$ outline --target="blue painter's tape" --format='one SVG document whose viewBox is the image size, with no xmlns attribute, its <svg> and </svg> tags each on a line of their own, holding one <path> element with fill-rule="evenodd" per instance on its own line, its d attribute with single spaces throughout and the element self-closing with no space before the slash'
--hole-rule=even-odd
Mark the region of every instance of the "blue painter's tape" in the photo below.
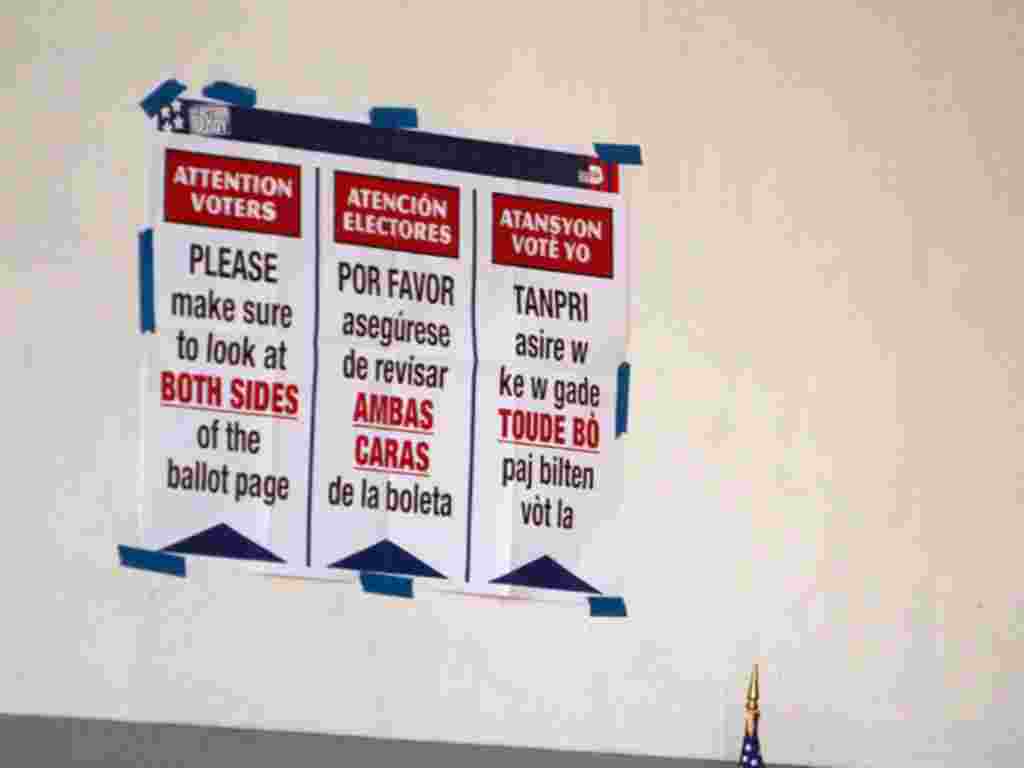
<svg viewBox="0 0 1024 768">
<path fill-rule="evenodd" d="M 412 579 L 408 577 L 396 576 L 388 574 L 369 572 L 364 571 L 359 574 L 361 584 L 366 592 L 370 593 L 409 598 L 413 598 Z"/>
<path fill-rule="evenodd" d="M 157 115 L 161 108 L 169 104 L 187 89 L 186 85 L 175 79 L 170 79 L 163 82 L 152 91 L 140 102 L 140 106 L 149 118 Z"/>
<path fill-rule="evenodd" d="M 641 149 L 639 145 L 613 144 L 607 144 L 595 143 L 594 148 L 599 158 L 604 161 L 627 165 L 642 165 Z"/>
<path fill-rule="evenodd" d="M 370 110 L 370 122 L 372 126 L 397 129 L 418 127 L 418 114 L 416 108 L 394 107 L 375 107 Z"/>
<path fill-rule="evenodd" d="M 142 333 L 155 332 L 154 272 L 153 237 L 153 231 L 150 227 L 139 232 L 138 240 L 139 258 L 140 301 L 140 324 Z"/>
<path fill-rule="evenodd" d="M 617 378 L 616 428 L 616 438 L 627 431 L 628 426 L 629 394 L 631 366 L 628 362 L 624 362 L 618 367 Z"/>
<path fill-rule="evenodd" d="M 119 544 L 118 548 L 121 565 L 125 567 L 161 573 L 185 578 L 186 572 L 185 558 L 178 555 L 157 551 L 153 551 L 131 547 Z"/>
<path fill-rule="evenodd" d="M 216 81 L 205 86 L 201 93 L 205 96 L 245 107 L 254 107 L 257 99 L 257 93 L 255 89 L 235 84 L 225 81 Z"/>
<path fill-rule="evenodd" d="M 593 617 L 614 617 L 623 618 L 627 617 L 626 605 L 623 598 L 619 597 L 614 597 L 600 596 L 588 598 L 590 606 L 590 615 Z"/>
</svg>

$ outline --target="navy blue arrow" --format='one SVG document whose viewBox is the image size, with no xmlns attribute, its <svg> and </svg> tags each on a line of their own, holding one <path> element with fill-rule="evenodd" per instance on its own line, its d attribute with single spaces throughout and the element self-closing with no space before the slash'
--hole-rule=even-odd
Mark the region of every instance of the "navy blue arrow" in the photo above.
<svg viewBox="0 0 1024 768">
<path fill-rule="evenodd" d="M 411 576 L 439 578 L 448 578 L 429 565 L 388 539 L 384 539 L 368 548 L 356 552 L 329 565 L 330 568 L 400 574 Z"/>
<path fill-rule="evenodd" d="M 163 548 L 163 551 L 181 554 L 204 555 L 238 559 L 282 563 L 286 561 L 236 531 L 228 525 L 222 523 Z"/>
<path fill-rule="evenodd" d="M 551 557 L 545 555 L 522 566 L 501 577 L 492 580 L 490 583 L 520 586 L 553 589 L 601 594 L 601 592 L 570 572 Z"/>
</svg>

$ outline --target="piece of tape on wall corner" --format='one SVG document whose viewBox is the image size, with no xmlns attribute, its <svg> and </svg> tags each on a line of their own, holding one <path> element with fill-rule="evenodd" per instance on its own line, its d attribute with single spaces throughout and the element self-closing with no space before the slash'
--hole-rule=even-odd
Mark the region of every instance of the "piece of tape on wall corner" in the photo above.
<svg viewBox="0 0 1024 768">
<path fill-rule="evenodd" d="M 155 332 L 154 268 L 153 239 L 153 231 L 150 227 L 139 232 L 138 238 L 140 308 L 140 328 L 142 333 Z"/>
<path fill-rule="evenodd" d="M 153 241 L 153 231 L 150 227 L 139 232 L 138 238 L 140 308 L 140 328 L 142 333 L 155 332 L 154 264 Z"/>
<path fill-rule="evenodd" d="M 594 146 L 595 151 L 600 159 L 607 162 L 611 162 L 623 165 L 642 165 L 642 155 L 640 145 L 595 143 Z"/>
<path fill-rule="evenodd" d="M 623 362 L 619 367 L 617 373 L 616 427 L 616 438 L 627 432 L 628 426 L 629 404 L 629 395 L 631 371 L 631 367 L 629 363 Z"/>
<path fill-rule="evenodd" d="M 590 616 L 595 617 L 624 618 L 628 617 L 624 599 L 620 597 L 612 597 L 600 596 L 588 598 L 590 606 Z"/>
<path fill-rule="evenodd" d="M 185 557 L 165 552 L 147 550 L 119 544 L 118 548 L 120 563 L 124 567 L 182 577 L 186 576 Z"/>
<path fill-rule="evenodd" d="M 359 576 L 361 584 L 365 592 L 406 598 L 413 598 L 412 578 L 372 572 L 360 572 Z"/>
<path fill-rule="evenodd" d="M 418 128 L 418 113 L 415 108 L 403 107 L 375 107 L 370 109 L 370 125 L 377 127 L 400 129 Z"/>
<path fill-rule="evenodd" d="M 159 112 L 161 108 L 169 104 L 188 88 L 184 83 L 172 78 L 165 81 L 152 90 L 148 95 L 138 103 L 148 117 L 155 117 Z"/>
<path fill-rule="evenodd" d="M 239 85 L 226 81 L 215 81 L 204 87 L 202 92 L 204 96 L 244 107 L 254 107 L 257 100 L 257 91 L 253 88 Z"/>
</svg>

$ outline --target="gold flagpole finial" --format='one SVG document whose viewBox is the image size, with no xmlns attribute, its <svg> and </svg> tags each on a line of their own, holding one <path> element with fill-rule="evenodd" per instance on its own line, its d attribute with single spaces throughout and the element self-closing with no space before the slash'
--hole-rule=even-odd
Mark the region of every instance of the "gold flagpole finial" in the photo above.
<svg viewBox="0 0 1024 768">
<path fill-rule="evenodd" d="M 753 669 L 748 686 L 746 704 L 746 727 L 748 735 L 756 735 L 759 716 L 759 688 L 758 667 L 755 663 Z"/>
</svg>

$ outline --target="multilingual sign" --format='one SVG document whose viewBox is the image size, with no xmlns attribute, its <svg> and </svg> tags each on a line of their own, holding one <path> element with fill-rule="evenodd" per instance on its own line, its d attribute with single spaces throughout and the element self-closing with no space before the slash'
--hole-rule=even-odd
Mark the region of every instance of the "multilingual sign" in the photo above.
<svg viewBox="0 0 1024 768">
<path fill-rule="evenodd" d="M 585 155 L 181 98 L 156 117 L 148 186 L 154 265 L 155 336 L 147 344 L 143 398 L 143 534 L 146 547 L 182 554 L 224 557 L 266 564 L 265 570 L 321 578 L 366 571 L 415 577 L 426 585 L 471 592 L 590 595 L 622 592 L 614 560 L 592 543 L 598 530 L 619 516 L 623 505 L 623 442 L 616 439 L 617 373 L 627 354 L 628 219 L 616 165 Z"/>
</svg>

